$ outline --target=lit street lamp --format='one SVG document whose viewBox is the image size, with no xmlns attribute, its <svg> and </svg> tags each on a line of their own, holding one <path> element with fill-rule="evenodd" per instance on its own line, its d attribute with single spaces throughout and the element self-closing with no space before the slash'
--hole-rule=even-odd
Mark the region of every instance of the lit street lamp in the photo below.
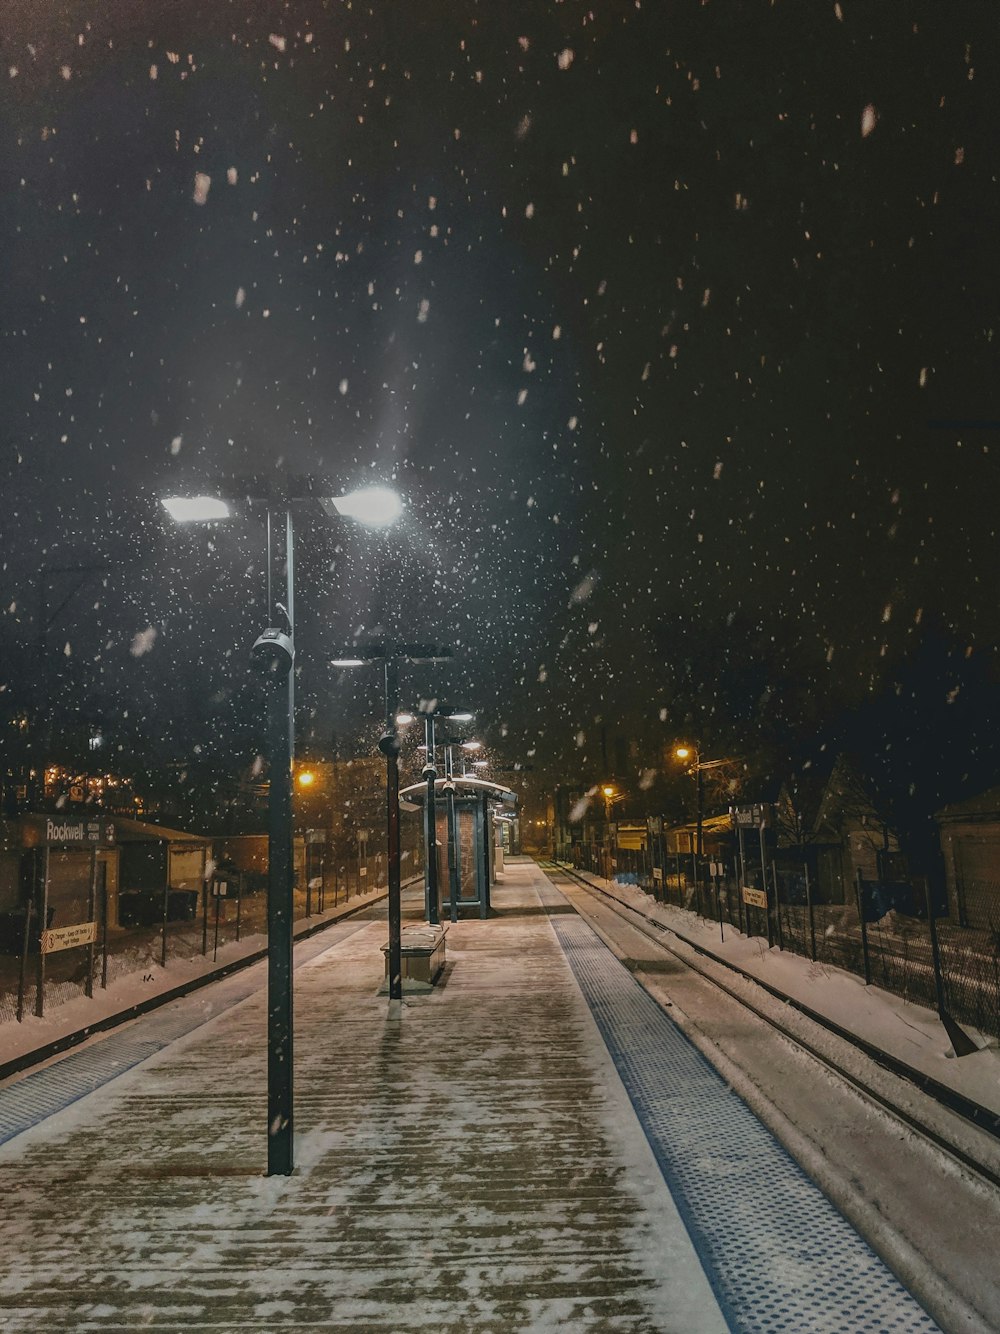
<svg viewBox="0 0 1000 1334">
<path fill-rule="evenodd" d="M 293 1118 L 293 884 L 292 763 L 294 752 L 294 540 L 292 505 L 307 498 L 319 502 L 326 512 L 352 517 L 371 527 L 389 524 L 402 511 L 399 498 L 385 488 L 368 488 L 335 498 L 320 496 L 313 479 L 303 479 L 281 493 L 255 482 L 236 489 L 251 503 L 263 503 L 266 508 L 267 538 L 267 599 L 269 624 L 250 650 L 252 662 L 262 675 L 266 686 L 269 780 L 268 821 L 268 971 L 267 994 L 268 1034 L 268 1175 L 290 1175 L 294 1165 Z M 169 516 L 179 522 L 214 522 L 232 518 L 232 500 L 218 494 L 168 497 L 161 501 Z M 285 571 L 285 605 L 274 599 L 272 571 L 280 571 L 283 563 Z M 285 622 L 285 629 L 275 627 L 276 611 Z M 277 521 L 284 510 L 284 523 Z"/>
<path fill-rule="evenodd" d="M 695 885 L 698 885 L 698 859 L 703 858 L 704 785 L 703 774 L 705 770 L 720 767 L 730 762 L 725 759 L 711 760 L 705 761 L 701 759 L 700 748 L 695 745 L 683 745 L 675 747 L 674 756 L 681 761 L 691 761 L 689 772 L 694 772 L 696 783 L 696 845 L 694 856 Z"/>
</svg>

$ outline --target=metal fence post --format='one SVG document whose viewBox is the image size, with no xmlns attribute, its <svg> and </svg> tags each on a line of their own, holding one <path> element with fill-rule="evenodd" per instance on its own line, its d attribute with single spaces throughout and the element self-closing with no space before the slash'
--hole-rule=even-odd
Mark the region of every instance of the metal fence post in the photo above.
<svg viewBox="0 0 1000 1334">
<path fill-rule="evenodd" d="M 859 867 L 856 872 L 856 892 L 861 934 L 863 958 L 864 978 L 866 987 L 871 984 L 871 980 L 867 925 L 864 912 L 863 894 L 861 869 Z"/>
<path fill-rule="evenodd" d="M 109 896 L 107 881 L 107 867 L 105 867 L 105 875 L 102 890 L 102 958 L 101 987 L 106 991 L 108 979 L 109 932 L 108 908 Z"/>
<path fill-rule="evenodd" d="M 169 881 L 164 884 L 162 907 L 161 941 L 160 962 L 161 968 L 166 968 L 167 950 L 167 931 L 168 909 Z"/>
<path fill-rule="evenodd" d="M 929 931 L 937 1008 L 939 1017 L 943 1018 L 945 1011 L 945 999 L 942 975 L 940 965 L 939 945 L 933 908 L 929 878 L 925 882 L 925 900 Z"/>
<path fill-rule="evenodd" d="M 810 956 L 812 961 L 816 962 L 816 943 L 814 909 L 808 863 L 803 863 L 808 921 L 810 936 Z"/>
<path fill-rule="evenodd" d="M 90 850 L 91 862 L 91 868 L 88 901 L 88 922 L 92 924 L 94 935 L 88 945 L 87 972 L 85 988 L 85 993 L 88 998 L 93 998 L 94 988 L 94 976 L 96 952 L 97 875 L 97 850 L 93 846 Z"/>
<path fill-rule="evenodd" d="M 771 867 L 772 878 L 775 900 L 775 911 L 777 923 L 778 937 L 778 944 L 779 950 L 784 950 L 783 925 L 781 918 L 781 903 L 778 880 L 778 875 L 776 863 L 772 862 Z"/>
<path fill-rule="evenodd" d="M 30 943 L 30 932 L 31 920 L 34 907 L 33 897 L 34 891 L 34 886 L 32 892 L 26 903 L 23 936 L 23 944 L 20 968 L 16 1017 L 18 1023 L 23 1022 L 24 1004 L 27 979 L 27 962 Z"/>
<path fill-rule="evenodd" d="M 721 900 L 720 877 L 718 873 L 720 868 L 717 863 L 713 863 L 713 875 L 715 892 L 716 908 L 720 929 L 720 942 L 724 944 L 724 935 L 723 918 Z"/>
</svg>

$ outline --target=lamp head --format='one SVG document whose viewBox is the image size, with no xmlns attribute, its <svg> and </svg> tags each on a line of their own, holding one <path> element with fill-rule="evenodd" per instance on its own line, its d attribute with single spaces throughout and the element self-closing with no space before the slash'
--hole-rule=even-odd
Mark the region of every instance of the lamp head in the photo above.
<svg viewBox="0 0 1000 1334">
<path fill-rule="evenodd" d="M 260 635 L 253 645 L 251 651 L 251 661 L 253 666 L 264 675 L 277 676 L 287 676 L 291 669 L 294 661 L 294 646 L 291 637 L 276 628 L 269 628 Z"/>
<path fill-rule="evenodd" d="M 228 502 L 218 497 L 203 495 L 187 497 L 177 496 L 162 498 L 161 503 L 163 507 L 175 522 L 203 522 L 224 520 L 230 518 L 232 513 Z"/>
<path fill-rule="evenodd" d="M 352 518 L 370 527 L 387 527 L 396 521 L 402 512 L 402 502 L 397 493 L 386 487 L 374 486 L 359 489 L 342 496 L 321 499 L 321 503 L 328 512 L 332 510 L 342 516 Z"/>
</svg>

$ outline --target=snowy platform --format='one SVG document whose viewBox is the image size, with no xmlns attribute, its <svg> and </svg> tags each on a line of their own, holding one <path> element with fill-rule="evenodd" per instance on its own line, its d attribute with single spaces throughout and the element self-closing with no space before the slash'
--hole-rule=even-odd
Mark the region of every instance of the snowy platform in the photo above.
<svg viewBox="0 0 1000 1334">
<path fill-rule="evenodd" d="M 1 1246 L 10 1259 L 0 1276 L 4 1331 L 132 1330 L 269 1331 L 326 1328 L 365 1334 L 417 1331 L 481 1334 L 566 1330 L 587 1334 L 717 1334 L 732 1329 L 933 1329 L 927 1318 L 836 1214 L 818 1237 L 823 1197 L 773 1143 L 666 1017 L 532 864 L 513 863 L 494 899 L 496 917 L 450 925 L 447 984 L 391 1004 L 377 995 L 384 922 L 347 925 L 296 970 L 296 1171 L 291 1177 L 266 1178 L 265 996 L 230 978 L 228 1003 L 210 1004 L 205 991 L 135 1022 L 128 1037 L 152 1052 L 106 1082 L 53 1112 L 58 1064 L 0 1088 L 0 1099 L 24 1097 L 29 1080 L 50 1097 L 43 1119 L 0 1146 Z M 813 1282 L 812 1324 L 789 1326 L 790 1299 Z M 776 1228 L 786 1199 L 795 1252 L 787 1254 Z M 780 1201 L 767 1216 L 753 1194 L 757 1188 Z"/>
</svg>

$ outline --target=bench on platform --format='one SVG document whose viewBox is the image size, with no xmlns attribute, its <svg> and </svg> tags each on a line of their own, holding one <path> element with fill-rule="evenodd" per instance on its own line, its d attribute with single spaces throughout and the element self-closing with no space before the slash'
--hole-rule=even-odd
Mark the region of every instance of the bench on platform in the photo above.
<svg viewBox="0 0 1000 1334">
<path fill-rule="evenodd" d="M 401 986 L 404 991 L 426 991 L 432 988 L 445 964 L 445 926 L 425 924 L 403 926 L 401 930 Z M 385 985 L 381 990 L 388 991 L 389 947 L 387 943 L 381 947 L 385 958 Z"/>
</svg>

